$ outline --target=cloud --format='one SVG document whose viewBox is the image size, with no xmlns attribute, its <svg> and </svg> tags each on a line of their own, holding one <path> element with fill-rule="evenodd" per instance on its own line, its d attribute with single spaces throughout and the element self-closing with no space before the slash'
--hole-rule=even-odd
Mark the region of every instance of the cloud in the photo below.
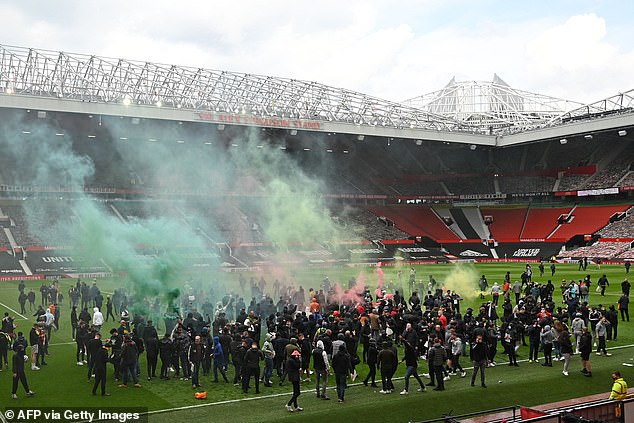
<svg viewBox="0 0 634 423">
<path fill-rule="evenodd" d="M 582 101 L 592 101 L 632 88 L 631 76 L 634 71 L 634 50 L 628 37 L 623 37 L 623 18 L 605 11 L 588 13 L 580 5 L 568 12 L 558 9 L 549 14 L 513 12 L 514 5 L 501 8 L 486 4 L 476 7 L 458 2 L 442 5 L 429 1 L 377 2 L 327 0 L 318 4 L 287 0 L 270 3 L 244 1 L 239 8 L 231 2 L 203 2 L 185 0 L 176 4 L 165 0 L 128 2 L 116 1 L 96 5 L 68 0 L 62 6 L 32 1 L 6 5 L 0 38 L 9 44 L 138 60 L 276 76 L 314 81 L 397 101 L 440 89 L 455 75 L 460 80 L 490 80 L 495 72 L 516 88 Z"/>
</svg>

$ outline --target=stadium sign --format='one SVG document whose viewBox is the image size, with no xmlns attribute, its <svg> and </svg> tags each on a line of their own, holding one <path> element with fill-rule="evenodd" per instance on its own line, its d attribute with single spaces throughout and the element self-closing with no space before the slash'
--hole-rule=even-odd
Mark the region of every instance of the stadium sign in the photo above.
<svg viewBox="0 0 634 423">
<path fill-rule="evenodd" d="M 536 248 L 532 249 L 517 249 L 517 250 L 513 252 L 512 256 L 515 257 L 534 257 L 538 256 L 541 250 L 540 248 Z"/>
<path fill-rule="evenodd" d="M 577 196 L 594 196 L 601 195 L 618 194 L 619 192 L 619 188 L 604 188 L 602 189 L 581 190 L 577 191 Z"/>
<path fill-rule="evenodd" d="M 489 255 L 472 250 L 465 250 L 459 253 L 459 255 L 463 257 L 486 257 Z"/>
</svg>

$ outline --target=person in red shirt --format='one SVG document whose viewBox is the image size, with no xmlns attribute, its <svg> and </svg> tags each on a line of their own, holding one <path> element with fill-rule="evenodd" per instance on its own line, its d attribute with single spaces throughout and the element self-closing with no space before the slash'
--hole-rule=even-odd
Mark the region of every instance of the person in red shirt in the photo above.
<svg viewBox="0 0 634 423">
<path fill-rule="evenodd" d="M 441 324 L 442 328 L 445 329 L 448 323 L 447 318 L 444 314 L 443 310 L 441 309 L 439 312 L 439 314 L 438 319 Z"/>
</svg>

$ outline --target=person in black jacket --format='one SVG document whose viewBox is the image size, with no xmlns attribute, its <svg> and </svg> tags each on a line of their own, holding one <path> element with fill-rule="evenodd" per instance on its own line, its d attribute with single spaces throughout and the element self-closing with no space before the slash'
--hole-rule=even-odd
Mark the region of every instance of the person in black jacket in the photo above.
<svg viewBox="0 0 634 423">
<path fill-rule="evenodd" d="M 26 392 L 27 396 L 31 396 L 35 394 L 29 388 L 24 367 L 24 363 L 28 360 L 28 356 L 25 355 L 25 349 L 23 345 L 19 344 L 16 348 L 14 356 L 12 358 L 12 371 L 13 375 L 12 398 L 14 399 L 18 399 L 17 395 L 18 381 L 21 382 Z"/>
<path fill-rule="evenodd" d="M 385 342 L 382 349 L 378 354 L 377 358 L 377 362 L 379 369 L 381 373 L 382 383 L 382 390 L 378 392 L 384 394 L 388 394 L 392 392 L 391 388 L 392 384 L 392 378 L 394 366 L 394 361 L 397 359 L 394 353 L 389 344 Z"/>
<path fill-rule="evenodd" d="M 93 356 L 97 351 L 101 349 L 102 346 L 101 335 L 98 331 L 94 333 L 90 332 L 93 336 L 87 340 L 86 344 L 86 348 L 88 361 L 87 378 L 89 382 L 94 372 L 94 365 Z"/>
<path fill-rule="evenodd" d="M 294 350 L 286 362 L 286 372 L 288 379 L 292 384 L 293 388 L 293 395 L 285 406 L 289 412 L 299 411 L 303 411 L 303 408 L 299 407 L 297 400 L 301 393 L 300 386 L 300 354 L 299 350 Z"/>
<path fill-rule="evenodd" d="M 76 352 L 77 365 L 82 365 L 87 364 L 86 357 L 86 344 L 88 333 L 88 328 L 85 322 L 80 320 L 77 327 L 75 335 L 76 347 L 77 345 Z"/>
<path fill-rule="evenodd" d="M 147 376 L 149 381 L 152 378 L 156 377 L 156 370 L 159 352 L 159 346 L 158 335 L 156 329 L 152 324 L 152 320 L 148 320 L 147 324 L 143 331 L 143 340 L 145 345 L 147 364 Z"/>
<path fill-rule="evenodd" d="M 475 386 L 475 380 L 478 373 L 480 371 L 481 385 L 484 388 L 486 388 L 485 375 L 485 370 L 488 362 L 487 358 L 489 355 L 488 348 L 488 344 L 484 340 L 482 334 L 475 337 L 475 342 L 471 346 L 470 353 L 470 357 L 472 361 L 474 370 L 472 375 L 471 382 L 471 386 Z"/>
<path fill-rule="evenodd" d="M 136 344 L 132 340 L 130 336 L 126 334 L 124 337 L 124 342 L 121 351 L 121 370 L 123 374 L 123 383 L 118 386 L 121 388 L 126 388 L 130 378 L 131 377 L 134 382 L 134 387 L 141 387 L 138 380 L 138 376 L 136 372 L 136 365 L 138 358 L 138 352 Z"/>
<path fill-rule="evenodd" d="M 407 365 L 405 376 L 404 375 L 405 385 L 403 391 L 399 394 L 403 395 L 407 395 L 409 392 L 409 380 L 412 375 L 418 382 L 420 386 L 419 392 L 425 392 L 426 390 L 425 384 L 424 384 L 417 371 L 418 363 L 418 357 L 417 350 L 415 344 L 411 344 L 404 336 L 403 338 L 403 342 L 405 349 L 405 354 L 403 360 Z"/>
<path fill-rule="evenodd" d="M 191 374 L 192 388 L 197 388 L 202 386 L 199 383 L 199 376 L 200 366 L 203 360 L 205 354 L 205 350 L 204 346 L 201 342 L 201 338 L 199 335 L 195 335 L 194 343 L 190 345 L 188 352 L 188 360 L 191 364 L 193 368 Z"/>
<path fill-rule="evenodd" d="M 352 369 L 351 357 L 347 350 L 346 344 L 344 344 L 339 347 L 337 354 L 334 355 L 332 359 L 332 367 L 335 374 L 336 386 L 338 398 L 338 402 L 344 402 L 347 375 L 351 373 Z"/>
<path fill-rule="evenodd" d="M 430 364 L 431 364 L 435 377 L 437 386 L 433 389 L 439 391 L 445 390 L 444 384 L 444 380 L 443 367 L 447 360 L 447 352 L 445 348 L 441 345 L 438 339 L 437 339 L 433 346 L 429 351 L 427 356 Z"/>
<path fill-rule="evenodd" d="M 165 380 L 169 380 L 168 371 L 171 364 L 171 358 L 173 354 L 173 346 L 172 342 L 168 333 L 166 333 L 163 338 L 159 341 L 158 346 L 159 353 L 161 361 L 160 379 Z"/>
<path fill-rule="evenodd" d="M 592 336 L 589 332 L 587 327 L 585 327 L 580 338 L 579 345 L 579 349 L 582 366 L 583 367 L 581 371 L 586 377 L 592 377 L 592 367 L 590 361 L 590 355 L 592 351 L 593 345 Z"/>
<path fill-rule="evenodd" d="M 106 392 L 107 370 L 107 363 L 109 362 L 108 355 L 108 349 L 102 345 L 100 345 L 99 348 L 94 351 L 92 355 L 93 370 L 95 378 L 92 390 L 92 394 L 96 396 L 97 389 L 101 384 L 101 396 L 110 396 L 110 394 Z M 99 344 L 101 344 L 101 340 L 99 337 Z"/>
<path fill-rule="evenodd" d="M 366 387 L 371 378 L 371 387 L 378 387 L 375 382 L 376 374 L 376 370 L 378 359 L 378 350 L 376 346 L 376 340 L 370 339 L 368 343 L 367 360 L 369 371 L 364 381 L 363 382 Z"/>
<path fill-rule="evenodd" d="M 249 386 L 251 377 L 253 376 L 255 381 L 256 394 L 260 394 L 259 386 L 260 378 L 259 380 L 260 370 L 260 361 L 264 360 L 264 354 L 258 347 L 257 342 L 252 342 L 251 347 L 244 353 L 243 366 L 243 375 L 242 386 L 244 394 L 248 393 Z"/>
</svg>

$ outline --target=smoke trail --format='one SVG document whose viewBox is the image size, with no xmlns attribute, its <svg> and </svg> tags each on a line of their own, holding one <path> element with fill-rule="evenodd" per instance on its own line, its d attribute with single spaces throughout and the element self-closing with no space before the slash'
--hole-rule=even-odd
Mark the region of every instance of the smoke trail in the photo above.
<svg viewBox="0 0 634 423">
<path fill-rule="evenodd" d="M 479 277 L 473 265 L 465 264 L 457 264 L 452 266 L 451 270 L 447 275 L 442 283 L 443 289 L 457 292 L 460 295 L 464 297 L 474 297 L 479 295 L 478 283 Z"/>
</svg>

